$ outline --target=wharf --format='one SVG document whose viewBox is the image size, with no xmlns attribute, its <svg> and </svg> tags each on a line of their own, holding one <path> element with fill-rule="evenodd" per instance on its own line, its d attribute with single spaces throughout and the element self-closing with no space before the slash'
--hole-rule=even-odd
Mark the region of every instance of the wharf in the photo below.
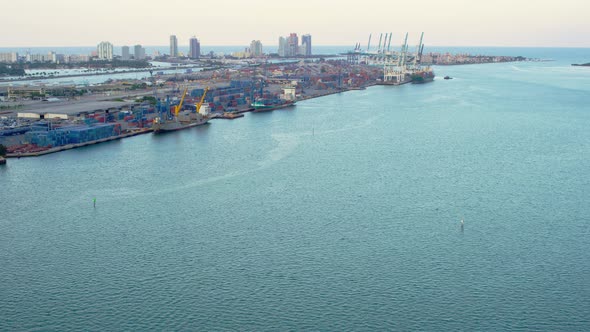
<svg viewBox="0 0 590 332">
<path fill-rule="evenodd" d="M 255 110 L 254 108 L 247 108 L 243 109 L 239 109 L 235 112 L 238 113 L 242 113 L 251 112 Z"/>
<path fill-rule="evenodd" d="M 232 113 L 226 112 L 222 114 L 217 116 L 216 118 L 223 119 L 228 119 L 232 120 L 238 118 L 244 117 L 244 114 L 242 113 Z"/>
<path fill-rule="evenodd" d="M 411 80 L 406 80 L 408 81 L 398 82 L 389 82 L 381 81 L 376 84 L 376 85 L 389 86 L 398 86 L 411 83 L 413 81 Z"/>
<path fill-rule="evenodd" d="M 44 155 L 58 152 L 77 148 L 92 145 L 115 140 L 145 134 L 154 131 L 150 128 L 139 129 L 139 130 L 128 133 L 97 140 L 85 142 L 84 143 L 72 144 L 56 147 L 41 151 L 36 152 L 20 153 L 11 153 L 6 155 L 7 158 L 33 157 L 36 157 Z"/>
<path fill-rule="evenodd" d="M 153 132 L 153 128 L 144 128 L 128 133 L 98 140 L 75 144 L 70 144 L 39 151 L 8 153 L 5 158 L 35 157 L 58 152 L 77 148 L 101 143 L 120 139 L 139 135 Z M 379 85 L 379 83 L 372 83 L 361 86 L 351 87 L 336 89 L 332 89 L 317 94 L 317 92 L 298 98 L 297 101 L 301 101 L 349 91 L 362 90 L 375 85 Z M 216 118 L 221 119 L 234 119 L 244 117 L 244 113 L 249 112 L 256 112 L 253 107 L 238 109 L 231 113 L 227 112 L 223 114 L 216 115 L 211 117 L 212 119 Z M 294 104 L 290 104 L 275 108 L 275 109 L 279 109 L 287 107 L 294 106 Z"/>
<path fill-rule="evenodd" d="M 377 85 L 379 85 L 375 83 L 371 83 L 363 86 L 353 87 L 349 87 L 338 89 L 332 90 L 330 91 L 317 94 L 307 95 L 297 99 L 299 101 L 307 100 L 326 96 L 350 91 L 366 90 L 366 88 Z"/>
</svg>

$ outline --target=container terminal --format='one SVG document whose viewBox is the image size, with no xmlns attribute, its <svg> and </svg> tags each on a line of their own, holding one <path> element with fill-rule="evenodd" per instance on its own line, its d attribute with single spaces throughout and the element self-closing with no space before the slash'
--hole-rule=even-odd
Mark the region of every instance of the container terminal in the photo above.
<svg viewBox="0 0 590 332">
<path fill-rule="evenodd" d="M 0 143 L 7 148 L 7 157 L 37 156 L 96 143 L 140 134 L 165 132 L 184 129 L 206 124 L 215 119 L 238 119 L 248 112 L 261 112 L 296 107 L 297 101 L 353 90 L 359 90 L 375 85 L 398 85 L 410 83 L 420 84 L 434 81 L 434 72 L 429 64 L 422 64 L 428 57 L 424 54 L 423 33 L 414 52 L 409 50 L 407 33 L 399 51 L 391 51 L 391 34 L 381 35 L 378 47 L 371 47 L 371 35 L 366 50 L 362 50 L 358 42 L 353 50 L 334 59 L 317 58 L 286 62 L 270 63 L 264 59 L 254 62 L 228 61 L 213 69 L 170 74 L 156 72 L 147 80 L 114 80 L 104 84 L 89 86 L 64 85 L 58 86 L 0 86 L 0 94 L 7 102 L 0 103 Z"/>
</svg>

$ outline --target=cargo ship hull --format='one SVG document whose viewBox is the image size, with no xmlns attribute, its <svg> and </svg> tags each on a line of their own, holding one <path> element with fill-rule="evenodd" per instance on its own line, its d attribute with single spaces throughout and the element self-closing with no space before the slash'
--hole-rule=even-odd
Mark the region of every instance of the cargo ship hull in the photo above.
<svg viewBox="0 0 590 332">
<path fill-rule="evenodd" d="M 427 70 L 429 71 L 419 71 L 412 74 L 411 79 L 411 83 L 414 84 L 422 84 L 426 83 L 431 82 L 433 81 L 435 76 L 433 71 L 431 70 Z"/>
<path fill-rule="evenodd" d="M 256 113 L 273 111 L 279 109 L 281 109 L 294 106 L 296 102 L 286 102 L 288 103 L 277 105 L 268 105 L 252 104 L 253 109 L 254 108 L 253 112 Z"/>
<path fill-rule="evenodd" d="M 163 123 L 155 123 L 153 129 L 153 133 L 158 134 L 176 131 L 194 127 L 201 125 L 208 124 L 208 118 L 202 118 L 204 119 L 194 122 L 183 123 L 176 121 L 170 121 Z"/>
</svg>

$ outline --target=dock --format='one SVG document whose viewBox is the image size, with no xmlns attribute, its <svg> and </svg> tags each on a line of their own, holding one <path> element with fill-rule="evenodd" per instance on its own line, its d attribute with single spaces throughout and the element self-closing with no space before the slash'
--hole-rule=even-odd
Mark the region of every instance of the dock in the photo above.
<svg viewBox="0 0 590 332">
<path fill-rule="evenodd" d="M 8 158 L 35 157 L 73 149 L 105 142 L 112 141 L 135 136 L 149 133 L 153 131 L 150 127 L 142 129 L 127 133 L 102 139 L 75 144 L 70 144 L 62 146 L 51 148 L 45 150 L 32 152 L 16 153 L 10 153 L 5 156 Z"/>
</svg>

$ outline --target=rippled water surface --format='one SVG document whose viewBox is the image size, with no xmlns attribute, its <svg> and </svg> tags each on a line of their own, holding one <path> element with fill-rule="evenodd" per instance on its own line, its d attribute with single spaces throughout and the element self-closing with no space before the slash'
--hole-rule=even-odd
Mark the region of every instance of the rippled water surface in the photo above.
<svg viewBox="0 0 590 332">
<path fill-rule="evenodd" d="M 161 136 L 146 135 L 32 159 L 12 159 L 0 172 L 0 330 L 412 330 L 590 330 L 590 70 L 560 62 L 479 65 L 435 68 L 439 77 L 431 84 L 396 87 L 374 87 L 302 102 L 292 109 L 251 115 L 232 121 L 214 120 L 210 125 Z M 445 82 L 444 74 L 456 78 Z"/>
</svg>

